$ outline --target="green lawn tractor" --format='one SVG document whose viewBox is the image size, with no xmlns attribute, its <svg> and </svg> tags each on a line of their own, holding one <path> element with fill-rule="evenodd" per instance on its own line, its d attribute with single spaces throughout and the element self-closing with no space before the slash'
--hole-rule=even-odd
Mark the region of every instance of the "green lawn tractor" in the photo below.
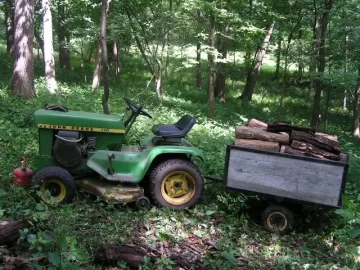
<svg viewBox="0 0 360 270">
<path fill-rule="evenodd" d="M 152 127 L 153 135 L 144 139 L 137 147 L 127 147 L 123 145 L 125 138 L 138 116 L 145 116 L 152 118 L 150 114 L 130 99 L 125 98 L 129 112 L 129 117 L 123 122 L 119 116 L 67 110 L 67 108 L 59 106 L 48 106 L 35 112 L 34 119 L 39 132 L 39 152 L 34 161 L 36 171 L 31 184 L 39 192 L 41 199 L 50 204 L 71 202 L 75 196 L 77 187 L 91 194 L 96 195 L 105 200 L 123 203 L 134 201 L 139 208 L 149 207 L 150 202 L 146 194 L 158 205 L 177 210 L 193 206 L 198 201 L 203 188 L 204 180 L 199 169 L 193 162 L 193 158 L 197 156 L 202 159 L 202 153 L 184 138 L 191 129 L 195 123 L 195 118 L 185 114 L 176 124 L 157 124 Z"/>
</svg>

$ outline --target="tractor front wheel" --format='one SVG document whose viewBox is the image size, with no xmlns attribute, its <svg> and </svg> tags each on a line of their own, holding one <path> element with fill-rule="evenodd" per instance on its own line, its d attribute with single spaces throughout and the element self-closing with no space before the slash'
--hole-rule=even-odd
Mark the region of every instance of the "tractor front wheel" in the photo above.
<svg viewBox="0 0 360 270">
<path fill-rule="evenodd" d="M 45 202 L 49 204 L 53 204 L 58 203 L 62 204 L 71 202 L 76 194 L 76 185 L 74 180 L 72 176 L 69 172 L 62 168 L 53 166 L 54 167 L 48 167 L 41 170 L 35 175 L 34 181 L 34 185 L 39 186 L 40 198 Z"/>
<path fill-rule="evenodd" d="M 176 210 L 192 207 L 197 202 L 201 195 L 203 187 L 204 181 L 199 168 L 193 163 L 189 161 L 180 159 L 170 159 L 158 165 L 150 174 L 151 190 L 151 194 L 152 198 L 157 205 Z"/>
</svg>

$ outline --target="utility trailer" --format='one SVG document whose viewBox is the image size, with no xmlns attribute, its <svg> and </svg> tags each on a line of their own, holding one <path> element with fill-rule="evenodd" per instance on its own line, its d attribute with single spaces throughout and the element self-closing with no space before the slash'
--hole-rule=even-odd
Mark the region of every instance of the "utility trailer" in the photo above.
<svg viewBox="0 0 360 270">
<path fill-rule="evenodd" d="M 341 154 L 341 161 L 335 161 L 325 160 L 302 156 L 267 151 L 248 148 L 232 145 L 227 145 L 226 158 L 224 177 L 223 181 L 225 188 L 246 193 L 250 193 L 257 194 L 269 199 L 271 203 L 263 212 L 261 218 L 264 225 L 270 232 L 285 232 L 293 226 L 294 222 L 294 216 L 293 211 L 286 205 L 292 202 L 300 204 L 312 204 L 330 208 L 340 208 L 342 204 L 342 194 L 345 188 L 346 179 L 348 167 L 348 154 Z"/>
</svg>

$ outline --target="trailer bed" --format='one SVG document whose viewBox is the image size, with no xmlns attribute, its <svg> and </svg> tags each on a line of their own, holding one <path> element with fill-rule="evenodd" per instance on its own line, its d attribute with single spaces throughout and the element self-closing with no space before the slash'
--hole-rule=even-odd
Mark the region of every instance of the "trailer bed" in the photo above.
<svg viewBox="0 0 360 270">
<path fill-rule="evenodd" d="M 226 188 L 255 193 L 279 198 L 283 198 L 305 203 L 312 203 L 337 208 L 341 207 L 342 200 L 341 197 L 345 187 L 348 164 L 347 160 L 343 162 L 324 160 L 308 157 L 266 151 L 253 149 L 232 145 L 227 145 L 226 160 L 224 178 L 224 185 Z"/>
</svg>

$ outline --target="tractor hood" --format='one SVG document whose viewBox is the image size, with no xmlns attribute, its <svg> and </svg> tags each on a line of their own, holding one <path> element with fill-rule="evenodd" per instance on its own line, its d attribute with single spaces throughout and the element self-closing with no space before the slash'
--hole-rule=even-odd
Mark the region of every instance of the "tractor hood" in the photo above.
<svg viewBox="0 0 360 270">
<path fill-rule="evenodd" d="M 104 132 L 115 133 L 125 133 L 125 129 L 124 125 L 119 116 L 102 114 L 86 112 L 76 111 L 71 111 L 65 112 L 52 110 L 40 109 L 35 112 L 34 117 L 35 124 L 38 128 L 49 129 L 75 130 L 84 131 Z"/>
</svg>

